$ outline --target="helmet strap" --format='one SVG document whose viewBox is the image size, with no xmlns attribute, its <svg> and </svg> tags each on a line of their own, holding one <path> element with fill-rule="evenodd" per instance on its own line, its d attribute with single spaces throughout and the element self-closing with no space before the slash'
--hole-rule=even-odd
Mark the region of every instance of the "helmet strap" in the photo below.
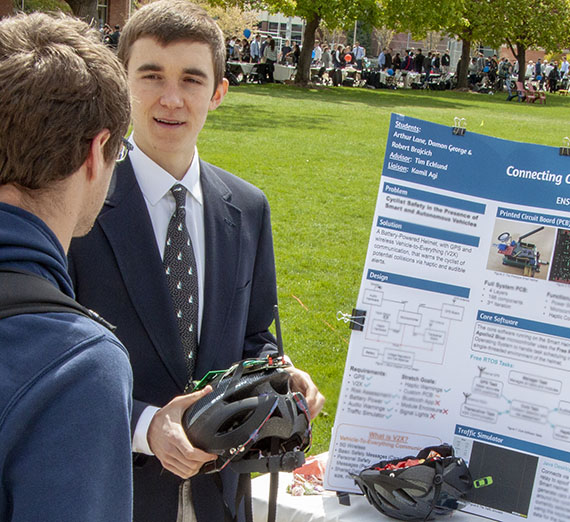
<svg viewBox="0 0 570 522">
<path fill-rule="evenodd" d="M 268 504 L 268 511 L 267 522 L 275 522 L 277 509 L 277 501 L 279 478 L 279 471 L 291 471 L 304 463 L 304 453 L 301 451 L 294 451 L 288 452 L 283 455 L 278 455 L 280 443 L 278 438 L 271 439 L 271 453 L 276 454 L 269 457 L 264 457 L 258 461 L 264 463 L 264 467 L 253 470 L 261 472 L 270 472 L 270 478 Z M 245 508 L 246 522 L 253 522 L 252 510 L 251 487 L 251 479 L 249 473 L 240 473 L 236 498 L 236 515 L 238 512 L 239 505 L 243 499 Z M 239 473 L 239 468 L 242 461 L 231 464 L 231 468 Z"/>
<path fill-rule="evenodd" d="M 276 518 L 278 485 L 279 475 L 277 471 L 272 471 L 270 474 L 270 487 L 268 507 L 268 522 L 275 522 Z M 271 454 L 276 456 L 279 452 L 279 440 L 275 436 L 271 441 Z"/>
<path fill-rule="evenodd" d="M 244 506 L 245 522 L 253 522 L 252 494 L 251 491 L 251 476 L 248 472 L 243 474 L 239 474 L 235 499 L 235 517 L 232 513 L 225 500 L 224 501 L 224 514 L 225 512 L 224 522 L 238 522 L 239 518 L 239 511 L 240 505 L 243 499 Z M 214 474 L 214 480 L 220 491 L 223 499 L 223 484 L 219 473 Z"/>
<path fill-rule="evenodd" d="M 444 471 L 444 467 L 441 461 L 436 459 L 434 462 L 434 470 L 435 472 L 433 480 L 434 493 L 432 499 L 431 507 L 429 512 L 424 519 L 427 521 L 431 515 L 432 512 L 435 507 L 440 495 L 444 479 L 443 475 Z"/>
<path fill-rule="evenodd" d="M 267 522 L 275 522 L 276 518 L 277 506 L 277 499 L 279 479 L 279 472 L 272 472 L 270 475 L 270 487 L 268 503 L 268 515 Z"/>
<path fill-rule="evenodd" d="M 236 497 L 235 511 L 236 515 L 234 519 L 226 515 L 226 522 L 237 522 L 239 510 L 239 506 L 242 500 L 244 504 L 245 518 L 245 522 L 253 522 L 252 496 L 251 487 L 251 476 L 248 472 L 239 475 Z M 278 488 L 279 472 L 270 473 L 270 490 L 268 502 L 268 522 L 275 522 L 276 518 Z M 228 513 L 228 508 L 225 513 Z"/>
<path fill-rule="evenodd" d="M 245 518 L 246 522 L 253 522 L 253 509 L 252 502 L 251 479 L 251 474 L 240 474 L 238 482 L 238 492 L 241 488 L 244 500 L 244 504 Z M 236 518 L 238 511 L 238 506 L 236 503 Z"/>
</svg>

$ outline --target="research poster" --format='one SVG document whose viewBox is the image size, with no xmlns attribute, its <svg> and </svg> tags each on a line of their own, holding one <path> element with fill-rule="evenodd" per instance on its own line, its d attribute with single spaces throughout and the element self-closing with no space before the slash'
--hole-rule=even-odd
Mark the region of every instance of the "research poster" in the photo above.
<svg viewBox="0 0 570 522">
<path fill-rule="evenodd" d="M 350 475 L 380 460 L 413 455 L 426 446 L 448 443 L 466 460 L 479 487 L 473 489 L 467 511 L 500 521 L 528 520 L 566 522 L 570 508 L 570 159 L 558 148 L 501 140 L 467 131 L 462 136 L 450 127 L 392 114 L 378 197 L 354 320 L 362 329 L 352 331 L 330 450 L 324 487 L 337 491 L 360 492 Z"/>
</svg>

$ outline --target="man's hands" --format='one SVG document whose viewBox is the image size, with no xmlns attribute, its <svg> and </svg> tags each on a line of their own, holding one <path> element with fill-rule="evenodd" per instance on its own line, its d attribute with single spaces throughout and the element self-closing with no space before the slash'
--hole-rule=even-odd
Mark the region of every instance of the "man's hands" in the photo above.
<svg viewBox="0 0 570 522">
<path fill-rule="evenodd" d="M 217 459 L 216 455 L 208 453 L 193 447 L 188 440 L 181 424 L 183 415 L 187 408 L 212 391 L 211 386 L 207 386 L 202 390 L 186 395 L 176 397 L 162 408 L 156 412 L 148 427 L 147 439 L 151 450 L 160 461 L 164 468 L 184 479 L 188 478 L 198 473 L 204 463 Z"/>
<path fill-rule="evenodd" d="M 291 390 L 302 393 L 304 396 L 309 407 L 309 411 L 312 419 L 316 417 L 319 414 L 323 407 L 325 400 L 324 396 L 321 394 L 308 373 L 298 369 L 293 366 L 285 368 L 291 374 Z"/>
<path fill-rule="evenodd" d="M 163 467 L 169 471 L 184 479 L 196 475 L 205 463 L 216 459 L 217 455 L 208 453 L 192 446 L 188 440 L 181 423 L 184 411 L 212 390 L 211 386 L 206 386 L 203 390 L 190 394 L 176 397 L 156 412 L 150 423 L 147 434 L 147 439 L 151 450 L 160 461 Z M 311 418 L 315 418 L 323 408 L 325 399 L 312 380 L 309 374 L 290 365 L 287 369 L 291 376 L 291 389 L 303 394 L 308 404 Z"/>
</svg>

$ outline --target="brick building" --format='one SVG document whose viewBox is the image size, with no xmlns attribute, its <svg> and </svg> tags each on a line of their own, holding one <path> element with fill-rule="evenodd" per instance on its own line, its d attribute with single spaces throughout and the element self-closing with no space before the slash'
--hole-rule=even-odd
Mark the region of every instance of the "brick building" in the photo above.
<svg viewBox="0 0 570 522">
<path fill-rule="evenodd" d="M 112 27 L 119 24 L 122 29 L 130 15 L 131 9 L 131 0 L 98 0 L 98 14 L 99 24 L 107 23 Z"/>
<path fill-rule="evenodd" d="M 12 14 L 14 9 L 13 4 L 14 6 L 13 0 L 0 0 L 0 18 L 4 16 L 6 16 Z"/>
<path fill-rule="evenodd" d="M 128 18 L 130 13 L 131 5 L 131 0 L 98 0 L 98 22 L 101 26 L 106 23 L 113 27 L 117 25 L 123 26 Z M 25 8 L 25 0 L 0 0 L 0 17 L 7 16 Z"/>
</svg>

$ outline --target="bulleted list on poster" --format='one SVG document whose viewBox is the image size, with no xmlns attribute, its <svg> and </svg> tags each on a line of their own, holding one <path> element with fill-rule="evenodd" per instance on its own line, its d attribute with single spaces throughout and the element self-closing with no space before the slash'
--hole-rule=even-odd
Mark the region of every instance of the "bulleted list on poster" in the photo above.
<svg viewBox="0 0 570 522">
<path fill-rule="evenodd" d="M 570 505 L 570 159 L 557 148 L 502 140 L 473 133 L 455 134 L 450 127 L 392 114 L 379 192 L 357 304 L 362 330 L 352 332 L 325 479 L 327 489 L 359 492 L 350 476 L 377 461 L 413 455 L 426 446 L 452 443 L 458 456 L 465 458 L 479 487 L 472 490 L 467 511 L 501 521 L 529 519 L 565 522 Z"/>
</svg>

